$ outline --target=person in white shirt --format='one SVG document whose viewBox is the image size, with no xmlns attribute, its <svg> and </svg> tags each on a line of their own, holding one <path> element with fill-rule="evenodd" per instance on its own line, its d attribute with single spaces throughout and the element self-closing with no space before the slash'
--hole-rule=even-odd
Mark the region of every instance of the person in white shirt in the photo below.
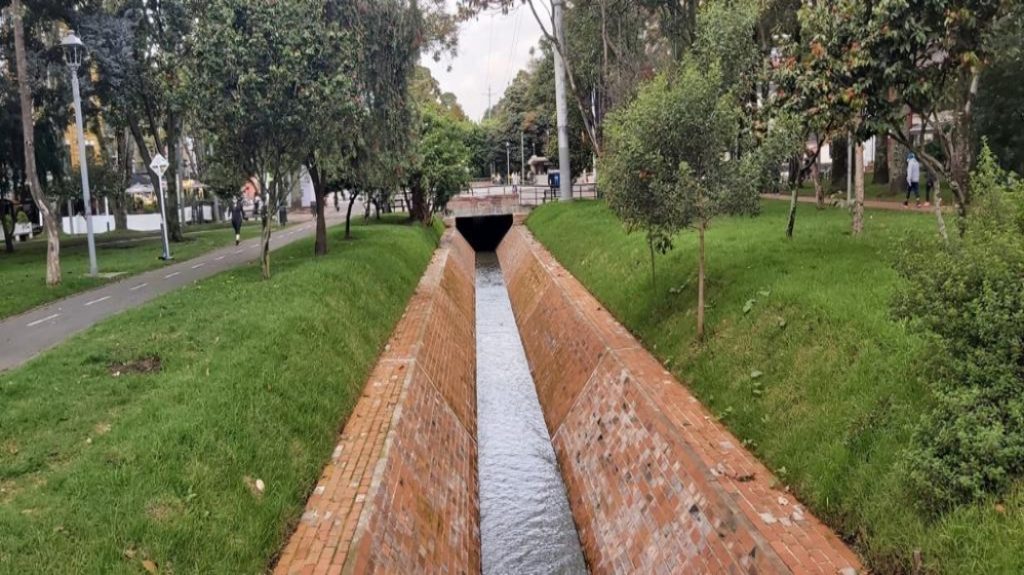
<svg viewBox="0 0 1024 575">
<path fill-rule="evenodd" d="M 910 194 L 914 194 L 917 207 L 920 207 L 920 164 L 916 157 L 912 152 L 908 157 L 907 174 L 907 195 L 903 206 L 909 206 Z"/>
</svg>

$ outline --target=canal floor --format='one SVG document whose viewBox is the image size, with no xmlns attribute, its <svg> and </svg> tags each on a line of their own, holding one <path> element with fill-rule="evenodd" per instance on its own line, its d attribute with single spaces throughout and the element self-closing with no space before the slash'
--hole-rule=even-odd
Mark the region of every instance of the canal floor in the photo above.
<svg viewBox="0 0 1024 575">
<path fill-rule="evenodd" d="M 478 253 L 476 286 L 478 434 L 480 507 L 483 571 L 485 575 L 516 573 L 547 574 L 588 573 L 561 476 L 517 327 L 502 272 L 495 253 Z"/>
</svg>

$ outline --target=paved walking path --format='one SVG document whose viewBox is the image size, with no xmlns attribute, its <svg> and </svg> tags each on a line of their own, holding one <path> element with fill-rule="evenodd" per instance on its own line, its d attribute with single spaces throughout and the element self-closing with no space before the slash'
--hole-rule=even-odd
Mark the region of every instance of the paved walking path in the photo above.
<svg viewBox="0 0 1024 575">
<path fill-rule="evenodd" d="M 901 211 L 921 213 L 934 214 L 934 206 L 905 206 L 899 201 L 873 200 L 865 200 L 864 204 L 866 208 L 873 209 L 893 211 Z M 763 199 L 789 202 L 792 198 L 787 194 L 761 194 Z M 817 200 L 811 196 L 801 196 L 797 198 L 800 203 L 815 204 Z M 943 211 L 949 211 L 950 207 L 944 203 Z M 830 204 L 830 200 L 826 198 L 826 205 Z"/>
<path fill-rule="evenodd" d="M 259 254 L 260 238 L 243 241 L 239 246 L 222 248 L 192 259 L 129 277 L 123 280 L 52 303 L 22 314 L 0 321 L 0 372 L 20 366 L 41 353 L 105 319 L 124 311 L 141 305 L 159 296 L 227 270 L 252 262 Z M 275 250 L 315 234 L 315 225 L 311 220 L 274 232 L 270 249 Z M 328 210 L 328 225 L 344 217 L 344 213 L 338 214 Z"/>
</svg>

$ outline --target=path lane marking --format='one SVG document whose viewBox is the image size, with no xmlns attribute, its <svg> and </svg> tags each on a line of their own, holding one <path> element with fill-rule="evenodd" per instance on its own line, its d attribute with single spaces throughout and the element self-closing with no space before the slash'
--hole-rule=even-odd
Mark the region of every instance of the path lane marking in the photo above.
<svg viewBox="0 0 1024 575">
<path fill-rule="evenodd" d="M 200 264 L 193 265 L 191 269 L 198 269 L 203 267 L 207 264 L 205 263 L 200 263 Z"/>
<path fill-rule="evenodd" d="M 134 291 L 133 292 L 148 286 L 150 284 L 148 283 L 144 283 L 130 288 L 130 291 Z"/>
<path fill-rule="evenodd" d="M 233 252 L 235 255 L 240 254 L 244 252 L 245 250 L 245 248 L 240 249 Z"/>
<path fill-rule="evenodd" d="M 62 314 L 56 313 L 44 318 L 27 324 L 27 327 L 35 327 L 39 325 L 50 321 L 57 318 Z"/>
<path fill-rule="evenodd" d="M 215 261 L 220 261 L 224 260 L 226 256 L 223 256 L 223 255 L 216 258 Z"/>
<path fill-rule="evenodd" d="M 170 279 L 181 274 L 181 272 L 175 272 L 164 276 L 164 279 Z"/>
<path fill-rule="evenodd" d="M 83 305 L 86 307 L 91 307 L 92 305 L 100 303 L 109 300 L 113 296 L 106 296 L 89 302 Z"/>
</svg>

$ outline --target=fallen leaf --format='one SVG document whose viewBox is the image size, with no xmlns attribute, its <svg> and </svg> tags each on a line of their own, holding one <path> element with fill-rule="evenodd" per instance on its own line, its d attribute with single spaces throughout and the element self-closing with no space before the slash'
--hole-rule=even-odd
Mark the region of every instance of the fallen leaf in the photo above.
<svg viewBox="0 0 1024 575">
<path fill-rule="evenodd" d="M 753 370 L 750 375 L 751 379 L 755 380 L 760 378 L 763 376 L 763 372 L 762 372 L 758 370 Z"/>
<path fill-rule="evenodd" d="M 155 575 L 159 573 L 159 570 L 157 565 L 154 561 L 150 560 L 145 560 L 141 562 L 142 566 L 147 572 Z"/>
</svg>

